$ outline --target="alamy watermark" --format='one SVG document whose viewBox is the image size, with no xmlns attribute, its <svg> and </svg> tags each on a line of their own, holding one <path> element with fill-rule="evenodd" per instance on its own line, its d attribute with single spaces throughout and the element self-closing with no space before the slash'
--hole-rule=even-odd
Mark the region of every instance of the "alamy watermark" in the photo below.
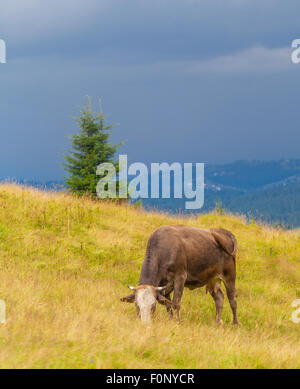
<svg viewBox="0 0 300 389">
<path fill-rule="evenodd" d="M 300 61 L 300 39 L 294 39 L 292 42 L 291 47 L 296 49 L 294 50 L 293 50 L 291 55 L 291 59 L 294 64 L 298 64 Z"/>
<path fill-rule="evenodd" d="M 115 166 L 111 163 L 102 163 L 97 168 L 97 175 L 102 176 L 97 185 L 96 191 L 99 198 L 117 198 L 117 180 L 119 190 L 118 197 L 120 198 L 145 199 L 147 198 L 156 199 L 160 198 L 160 192 L 162 198 L 171 198 L 171 171 L 173 174 L 173 197 L 177 199 L 183 199 L 183 194 L 186 199 L 191 200 L 185 202 L 185 208 L 189 210 L 201 209 L 204 204 L 204 163 L 196 163 L 194 167 L 192 163 L 184 163 L 182 167 L 181 163 L 175 162 L 170 165 L 167 163 L 151 163 L 150 176 L 147 166 L 143 163 L 137 162 L 128 166 L 127 159 L 127 155 L 119 155 L 119 169 L 118 180 Z M 135 177 L 128 183 L 128 175 L 135 175 Z M 151 180 L 151 185 L 149 189 L 149 177 Z M 162 186 L 160 189 L 160 178 L 161 177 Z"/>
<path fill-rule="evenodd" d="M 296 324 L 300 323 L 300 299 L 296 299 L 291 303 L 292 307 L 297 308 L 292 314 L 291 316 L 291 320 Z"/>
<path fill-rule="evenodd" d="M 5 301 L 1 300 L 0 301 L 0 324 L 5 324 L 6 322 L 6 305 Z"/>
<path fill-rule="evenodd" d="M 0 63 L 5 64 L 6 62 L 6 44 L 4 40 L 0 39 Z"/>
</svg>

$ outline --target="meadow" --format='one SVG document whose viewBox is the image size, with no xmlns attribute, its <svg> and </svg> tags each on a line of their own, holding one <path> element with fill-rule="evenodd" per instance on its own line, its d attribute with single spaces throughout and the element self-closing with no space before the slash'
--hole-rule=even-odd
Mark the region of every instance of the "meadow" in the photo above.
<svg viewBox="0 0 300 389">
<path fill-rule="evenodd" d="M 64 193 L 45 192 L 10 184 L 1 184 L 0 189 L 0 298 L 6 302 L 6 324 L 0 324 L 0 368 L 300 368 L 300 325 L 291 321 L 292 302 L 300 296 L 300 231 L 287 231 L 253 222 L 249 224 L 240 216 L 214 213 L 186 218 L 179 215 L 175 217 L 156 212 L 145 212 L 137 207 L 75 197 Z M 182 301 L 181 324 L 169 319 L 164 306 L 158 306 L 151 328 L 146 328 L 137 318 L 134 305 L 120 302 L 120 298 L 130 293 L 126 285 L 137 285 L 148 238 L 155 229 L 163 224 L 184 224 L 206 228 L 221 227 L 231 230 L 238 240 L 237 269 L 238 314 L 241 326 L 231 326 L 232 316 L 227 297 L 224 304 L 223 325 L 217 326 L 214 321 L 215 307 L 212 299 L 203 288 L 192 291 L 185 289 Z"/>
</svg>

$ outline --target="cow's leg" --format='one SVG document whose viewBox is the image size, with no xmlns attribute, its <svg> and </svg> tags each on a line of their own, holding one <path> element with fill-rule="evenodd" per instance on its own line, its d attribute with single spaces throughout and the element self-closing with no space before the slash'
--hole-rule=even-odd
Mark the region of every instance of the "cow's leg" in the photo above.
<svg viewBox="0 0 300 389">
<path fill-rule="evenodd" d="M 220 279 L 212 279 L 206 286 L 206 294 L 208 291 L 213 298 L 215 302 L 216 310 L 216 322 L 219 324 L 223 323 L 222 322 L 222 312 L 224 299 L 224 295 L 221 289 L 220 288 Z"/>
<path fill-rule="evenodd" d="M 174 286 L 173 303 L 174 309 L 176 313 L 176 317 L 179 323 L 180 321 L 180 316 L 179 312 L 180 310 L 181 300 L 187 275 L 186 276 L 186 273 L 175 276 L 174 282 Z"/>
<path fill-rule="evenodd" d="M 235 286 L 235 280 L 228 280 L 230 281 L 226 281 L 225 285 L 228 299 L 232 310 L 233 316 L 233 324 L 237 324 L 238 326 L 239 322 L 237 316 L 237 294 Z"/>
<path fill-rule="evenodd" d="M 216 291 L 215 289 L 209 290 L 209 292 L 215 301 L 216 311 L 216 320 L 217 324 L 221 324 L 222 322 L 222 312 L 224 299 L 224 295 L 221 289 L 219 287 Z"/>
<path fill-rule="evenodd" d="M 170 317 L 173 317 L 173 311 L 171 307 L 167 306 L 166 305 L 167 312 L 168 312 Z M 168 293 L 164 296 L 169 300 L 171 301 L 171 297 L 170 294 L 171 292 Z"/>
</svg>

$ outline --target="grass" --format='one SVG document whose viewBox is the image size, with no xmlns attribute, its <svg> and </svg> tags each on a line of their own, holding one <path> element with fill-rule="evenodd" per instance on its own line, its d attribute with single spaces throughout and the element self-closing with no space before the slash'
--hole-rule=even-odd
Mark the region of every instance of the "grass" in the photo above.
<svg viewBox="0 0 300 389">
<path fill-rule="evenodd" d="M 129 206 L 74 198 L 68 194 L 44 192 L 3 183 L 0 187 L 0 298 L 6 302 L 6 324 L 0 324 L 0 368 L 300 368 L 300 325 L 289 320 L 294 309 L 291 302 L 300 296 L 300 237 L 299 232 L 286 231 L 252 223 L 248 226 L 240 216 L 209 214 L 191 218 L 171 218 L 161 213 L 147 213 Z M 226 298 L 223 314 L 224 326 L 217 327 L 214 322 L 215 309 L 213 299 L 202 289 L 184 292 L 181 312 L 182 324 L 169 320 L 165 308 L 159 305 L 151 328 L 146 328 L 137 320 L 134 305 L 120 302 L 120 298 L 129 293 L 128 284 L 137 285 L 148 238 L 154 229 L 161 225 L 178 223 L 202 227 L 225 227 L 236 235 L 239 246 L 237 261 L 238 314 L 241 325 L 238 329 L 231 325 L 232 315 Z"/>
</svg>

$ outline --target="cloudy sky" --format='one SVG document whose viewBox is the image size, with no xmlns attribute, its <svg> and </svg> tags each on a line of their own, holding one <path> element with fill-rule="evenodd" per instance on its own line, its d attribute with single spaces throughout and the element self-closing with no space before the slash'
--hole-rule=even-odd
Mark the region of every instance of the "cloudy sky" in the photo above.
<svg viewBox="0 0 300 389">
<path fill-rule="evenodd" d="M 59 179 L 64 175 L 61 166 L 63 154 L 69 147 L 68 135 L 77 131 L 73 117 L 77 115 L 87 94 L 93 98 L 95 111 L 101 98 L 108 122 L 119 124 L 113 129 L 112 142 L 126 141 L 120 152 L 128 154 L 129 162 L 194 162 L 223 163 L 241 159 L 260 159 L 299 158 L 300 126 L 298 116 L 300 97 L 300 65 L 291 62 L 292 41 L 300 37 L 300 2 L 295 0 L 54 0 L 47 2 L 40 0 L 11 0 L 0 4 L 0 39 L 5 40 L 7 47 L 7 64 L 0 64 L 0 179 L 6 178 L 47 180 Z"/>
</svg>

